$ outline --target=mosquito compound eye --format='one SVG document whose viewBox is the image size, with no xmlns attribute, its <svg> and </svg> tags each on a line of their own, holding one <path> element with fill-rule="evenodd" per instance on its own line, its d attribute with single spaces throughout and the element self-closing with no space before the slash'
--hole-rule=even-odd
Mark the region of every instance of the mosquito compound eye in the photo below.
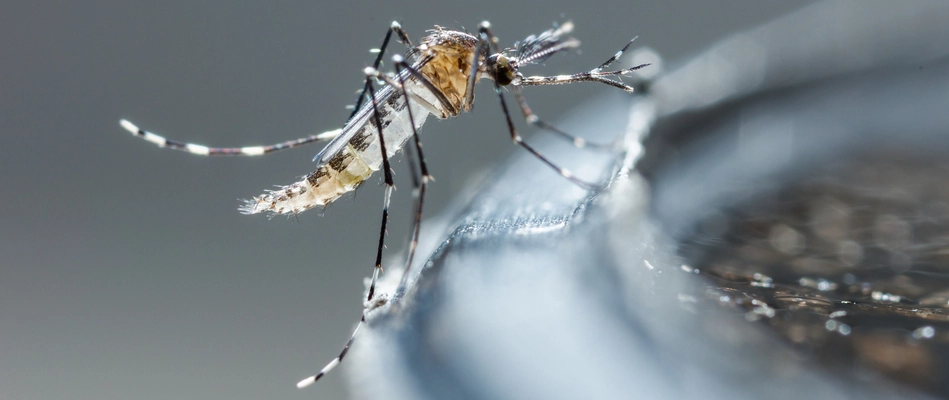
<svg viewBox="0 0 949 400">
<path fill-rule="evenodd" d="M 514 70 L 507 58 L 503 55 L 497 54 L 489 57 L 487 63 L 494 79 L 499 85 L 505 86 L 509 84 L 513 81 L 515 75 Z"/>
</svg>

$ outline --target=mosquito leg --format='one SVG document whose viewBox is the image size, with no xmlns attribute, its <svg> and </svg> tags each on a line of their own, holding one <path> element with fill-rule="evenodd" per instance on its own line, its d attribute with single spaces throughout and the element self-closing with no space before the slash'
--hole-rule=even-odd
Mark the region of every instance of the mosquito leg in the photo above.
<svg viewBox="0 0 949 400">
<path fill-rule="evenodd" d="M 570 141 L 576 148 L 587 148 L 603 150 L 617 150 L 616 143 L 606 144 L 589 142 L 583 139 L 567 133 L 552 125 L 540 119 L 537 115 L 532 112 L 519 88 L 513 85 L 512 90 L 515 99 L 520 107 L 526 121 L 530 124 L 541 129 L 554 133 L 560 137 Z"/>
<path fill-rule="evenodd" d="M 375 97 L 375 91 L 371 80 L 377 76 L 376 70 L 380 65 L 385 50 L 393 32 L 397 33 L 399 41 L 411 47 L 411 41 L 398 23 L 394 20 L 386 35 L 372 68 L 366 68 L 366 81 L 363 90 L 357 99 L 351 119 L 359 109 L 364 96 L 368 93 L 373 107 L 373 121 L 377 130 L 383 162 L 384 177 L 386 186 L 382 220 L 376 260 L 368 295 L 367 302 L 373 299 L 378 274 L 382 269 L 381 261 L 388 218 L 388 210 L 391 196 L 394 186 L 390 165 L 383 135 L 382 125 L 378 111 L 378 104 Z M 297 388 L 304 388 L 314 383 L 337 366 L 347 354 L 362 326 L 366 323 L 365 309 L 362 317 L 339 355 L 330 362 L 315 375 L 304 379 L 297 383 Z M 419 152 L 423 166 L 421 170 L 425 171 L 424 160 Z M 414 167 L 412 167 L 414 180 Z M 415 126 L 413 121 L 413 130 Z"/>
<path fill-rule="evenodd" d="M 636 39 L 636 37 L 634 37 L 621 49 L 610 58 L 598 67 L 592 71 L 602 71 L 602 69 L 609 67 L 611 64 L 620 58 Z M 642 66 L 634 68 L 638 69 L 642 67 Z"/>
<path fill-rule="evenodd" d="M 215 156 L 257 156 L 321 141 L 331 140 L 343 131 L 338 129 L 293 140 L 262 146 L 236 147 L 210 147 L 202 145 L 172 140 L 145 130 L 141 129 L 126 119 L 120 120 L 120 125 L 134 135 L 162 147 L 183 151 L 198 155 Z M 374 62 L 374 68 L 378 68 L 380 64 L 393 32 L 397 34 L 397 40 L 412 48 L 412 43 L 408 36 L 397 22 L 393 21 L 385 37 L 382 45 Z M 348 119 L 351 119 L 357 113 L 368 90 L 368 81 L 356 101 L 353 111 Z"/>
<path fill-rule="evenodd" d="M 479 38 L 476 50 L 473 54 L 469 69 L 468 80 L 466 84 L 466 91 L 464 103 L 470 105 L 474 102 L 474 87 L 476 83 L 479 67 L 479 63 L 482 56 L 486 56 L 491 49 L 491 45 L 479 34 Z M 488 21 L 483 21 L 479 27 L 479 31 L 488 31 L 490 24 Z"/>
<path fill-rule="evenodd" d="M 398 289 L 403 290 L 410 275 L 410 269 L 417 249 L 424 199 L 428 183 L 433 179 L 429 173 L 414 119 L 409 102 L 412 96 L 405 93 L 406 77 L 401 72 L 405 70 L 423 84 L 430 82 L 409 66 L 400 55 L 394 55 L 392 58 L 396 68 L 396 77 L 391 77 L 370 68 L 366 68 L 366 74 L 382 80 L 395 89 L 401 91 L 405 102 L 409 121 L 413 129 L 414 148 L 419 158 L 419 176 L 416 175 L 415 163 L 410 151 L 406 152 L 410 164 L 415 202 L 416 217 L 414 221 L 408 255 Z M 423 107 L 427 104 L 422 100 L 420 103 Z M 449 104 L 446 99 L 443 104 Z M 442 112 L 438 109 L 433 112 Z"/>
<path fill-rule="evenodd" d="M 577 185 L 588 190 L 598 190 L 602 186 L 587 182 L 576 177 L 568 170 L 557 165 L 526 143 L 518 133 L 512 119 L 500 86 L 497 81 L 492 80 L 495 90 L 499 97 L 500 103 L 508 126 L 512 141 L 532 154 L 544 163 L 555 170 L 562 176 Z M 479 31 L 479 48 L 484 45 L 496 47 L 496 40 L 490 30 L 490 26 L 486 21 L 481 24 Z"/>
<path fill-rule="evenodd" d="M 596 68 L 586 72 L 571 75 L 518 77 L 511 83 L 516 86 L 524 86 L 555 85 L 586 81 L 592 81 L 602 83 L 619 88 L 631 93 L 635 90 L 630 86 L 625 84 L 619 80 L 609 79 L 609 77 L 619 77 L 630 74 L 634 71 L 648 66 L 650 64 L 642 64 L 629 68 L 612 71 L 602 71 L 606 68 L 622 56 L 622 55 L 630 46 L 636 38 L 634 38 L 605 62 Z"/>
<path fill-rule="evenodd" d="M 421 184 L 421 179 L 416 160 L 416 152 L 410 151 L 409 152 L 410 148 L 406 148 L 405 156 L 408 164 L 413 191 L 418 191 Z M 413 200 L 417 202 L 417 198 Z"/>
<path fill-rule="evenodd" d="M 522 147 L 560 174 L 560 175 L 581 187 L 588 190 L 597 190 L 602 187 L 599 185 L 587 182 L 576 177 L 568 170 L 557 165 L 550 160 L 524 141 L 518 133 L 514 125 L 500 86 L 495 81 L 495 90 L 499 97 L 501 105 L 513 142 Z"/>
<path fill-rule="evenodd" d="M 128 120 L 122 119 L 120 125 L 134 135 L 161 147 L 188 152 L 192 154 L 208 156 L 258 156 L 278 151 L 297 147 L 316 142 L 333 139 L 343 131 L 340 129 L 332 130 L 323 133 L 283 142 L 264 146 L 236 147 L 213 147 L 171 140 L 140 128 Z"/>
<path fill-rule="evenodd" d="M 569 75 L 516 77 L 512 85 L 518 86 L 526 86 L 559 85 L 587 81 L 594 82 L 598 82 L 622 89 L 628 92 L 632 93 L 634 88 L 617 80 L 608 77 L 628 75 L 634 71 L 650 65 L 651 64 L 641 64 L 636 66 L 619 70 L 611 71 L 598 71 L 599 68 L 586 72 Z"/>
<path fill-rule="evenodd" d="M 418 145 L 415 150 L 407 148 L 404 154 L 409 168 L 412 185 L 413 201 L 413 209 L 415 212 L 415 218 L 412 223 L 411 234 L 408 245 L 408 251 L 401 277 L 394 296 L 398 298 L 404 291 L 410 276 L 410 270 L 418 244 L 418 238 L 420 230 L 420 224 L 423 204 L 428 178 L 423 176 L 419 171 L 422 167 L 416 161 L 418 152 Z M 406 97 L 406 102 L 410 101 Z"/>
<path fill-rule="evenodd" d="M 413 47 L 412 43 L 408 36 L 397 21 L 393 21 L 388 29 L 383 42 L 377 52 L 377 56 L 371 68 L 378 70 L 379 69 L 386 49 L 394 31 L 398 37 L 397 40 L 410 48 Z M 362 102 L 369 90 L 369 81 L 367 80 L 356 101 L 351 114 L 347 120 L 351 120 L 358 112 L 362 104 Z"/>
<path fill-rule="evenodd" d="M 427 172 L 423 172 L 417 181 L 418 184 L 416 194 L 415 211 L 416 211 L 408 253 L 403 274 L 400 280 L 399 289 L 406 287 L 410 275 L 410 271 L 417 249 L 419 241 L 420 229 L 425 196 L 428 183 L 432 178 Z M 424 163 L 424 157 L 420 155 L 419 158 L 422 166 L 422 170 L 425 170 Z M 422 148 L 420 142 L 416 139 L 416 151 Z"/>
<path fill-rule="evenodd" d="M 410 276 L 410 269 L 412 265 L 418 244 L 425 195 L 428 183 L 432 178 L 428 170 L 419 136 L 409 102 L 410 96 L 404 91 L 405 85 L 405 78 L 401 72 L 405 68 L 409 68 L 404 59 L 397 55 L 392 57 L 396 70 L 396 75 L 399 80 L 399 87 L 403 88 L 403 96 L 406 102 L 406 108 L 410 124 L 413 130 L 413 137 L 415 148 L 419 161 L 419 176 L 416 180 L 414 166 L 412 166 L 413 183 L 417 190 L 416 195 L 416 215 L 413 225 L 413 229 L 406 262 L 400 282 L 398 287 L 400 290 L 405 287 Z M 412 153 L 407 151 L 407 154 Z"/>
<path fill-rule="evenodd" d="M 375 95 L 375 91 L 372 81 L 375 77 L 376 71 L 371 68 L 366 68 L 366 83 L 373 108 L 373 117 L 372 121 L 377 130 L 383 164 L 384 180 L 386 186 L 384 197 L 384 204 L 376 260 L 367 297 L 367 302 L 373 299 L 375 288 L 379 273 L 382 271 L 382 257 L 386 233 L 386 228 L 388 220 L 388 211 L 392 192 L 394 188 L 394 183 L 391 171 L 390 163 L 384 138 L 382 123 L 379 114 L 378 103 Z"/>
<path fill-rule="evenodd" d="M 306 378 L 298 382 L 296 386 L 301 389 L 310 386 L 337 366 L 347 354 L 359 331 L 366 322 L 365 315 L 365 311 L 362 317 L 353 332 L 351 336 L 338 356 L 321 369 L 317 374 Z"/>
</svg>

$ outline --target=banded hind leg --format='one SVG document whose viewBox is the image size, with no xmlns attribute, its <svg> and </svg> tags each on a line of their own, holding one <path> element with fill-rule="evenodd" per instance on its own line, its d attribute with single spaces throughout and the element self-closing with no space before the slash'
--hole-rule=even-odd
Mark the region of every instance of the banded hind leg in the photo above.
<svg viewBox="0 0 949 400">
<path fill-rule="evenodd" d="M 393 21 L 388 30 L 372 67 L 366 69 L 366 74 L 364 87 L 358 98 L 350 119 L 357 113 L 361 106 L 362 101 L 368 92 L 372 104 L 373 110 L 372 118 L 377 130 L 383 164 L 384 180 L 385 186 L 383 212 L 382 220 L 375 264 L 366 301 L 370 302 L 374 297 L 376 284 L 379 274 L 382 270 L 382 260 L 388 217 L 388 210 L 392 192 L 395 186 L 392 176 L 390 163 L 386 149 L 382 124 L 379 115 L 379 110 L 372 81 L 376 78 L 384 53 L 393 33 L 398 34 L 398 40 L 407 46 L 411 46 L 411 41 L 408 36 L 397 21 Z M 413 122 L 412 129 L 416 128 Z"/>
<path fill-rule="evenodd" d="M 121 119 L 120 125 L 134 135 L 164 148 L 188 152 L 195 155 L 216 156 L 258 156 L 322 141 L 327 141 L 333 139 L 341 133 L 343 129 L 336 129 L 317 134 L 268 145 L 237 147 L 211 147 L 193 143 L 189 143 L 171 139 L 140 128 L 126 119 Z M 393 33 L 398 36 L 397 40 L 406 45 L 411 47 L 411 41 L 398 23 L 393 21 L 385 36 L 382 46 L 377 50 L 378 54 L 373 64 L 374 68 L 378 68 Z M 364 86 L 353 108 L 353 112 L 348 119 L 352 118 L 358 110 L 369 87 Z"/>
<path fill-rule="evenodd" d="M 374 300 L 376 282 L 379 274 L 382 270 L 382 260 L 390 200 L 394 187 L 390 164 L 385 146 L 382 127 L 378 114 L 378 105 L 375 95 L 375 91 L 372 79 L 384 79 L 387 83 L 403 92 L 410 124 L 412 128 L 416 151 L 419 158 L 419 172 L 417 176 L 413 160 L 410 158 L 410 167 L 413 180 L 413 186 L 418 189 L 416 208 L 416 215 L 407 263 L 402 280 L 405 280 L 418 243 L 419 225 L 421 219 L 424 196 L 428 181 L 431 179 L 422 150 L 408 96 L 402 89 L 405 85 L 404 78 L 400 76 L 398 83 L 370 67 L 365 69 L 367 82 L 366 86 L 373 108 L 373 118 L 377 131 L 383 163 L 385 189 L 383 213 L 376 259 L 367 299 L 367 304 L 357 325 L 349 339 L 338 356 L 321 369 L 317 374 L 306 378 L 297 383 L 297 388 L 304 388 L 314 383 L 337 366 L 347 354 L 360 330 L 366 322 L 366 313 L 385 303 L 387 299 Z M 396 55 L 392 58 L 398 67 L 406 65 L 401 56 Z"/>
<path fill-rule="evenodd" d="M 397 21 L 393 21 L 388 30 L 372 67 L 366 68 L 366 74 L 364 87 L 357 99 L 351 118 L 361 109 L 361 103 L 367 93 L 370 98 L 373 109 L 372 119 L 377 131 L 383 165 L 384 180 L 385 186 L 383 212 L 376 258 L 366 301 L 368 303 L 373 300 L 379 273 L 383 270 L 382 263 L 382 257 L 385 244 L 385 239 L 387 228 L 389 206 L 392 193 L 395 187 L 385 141 L 382 123 L 379 114 L 379 105 L 376 98 L 373 81 L 376 77 L 378 68 L 381 64 L 382 58 L 393 33 L 397 34 L 399 42 L 411 47 L 411 41 L 408 36 Z M 348 349 L 349 343 L 342 353 L 338 358 L 339 361 Z M 411 128 L 415 129 L 414 122 Z"/>
<path fill-rule="evenodd" d="M 330 140 L 339 135 L 343 130 L 337 129 L 296 139 L 263 146 L 233 147 L 211 147 L 169 139 L 151 132 L 144 130 L 127 120 L 121 119 L 120 125 L 134 135 L 164 148 L 188 152 L 195 155 L 212 156 L 259 156 L 282 150 L 298 147 L 312 143 Z"/>
<path fill-rule="evenodd" d="M 411 275 L 410 270 L 417 250 L 424 205 L 424 200 L 428 183 L 434 179 L 429 172 L 416 126 L 415 117 L 412 112 L 410 101 L 415 101 L 433 113 L 440 113 L 447 109 L 449 114 L 457 114 L 456 106 L 445 97 L 444 93 L 437 89 L 430 80 L 410 65 L 399 55 L 394 55 L 392 59 L 396 69 L 395 77 L 390 77 L 370 67 L 365 70 L 367 76 L 384 81 L 387 85 L 401 92 L 404 99 L 409 122 L 412 128 L 412 134 L 415 150 L 419 158 L 419 170 L 417 176 L 410 150 L 406 152 L 410 165 L 413 187 L 413 196 L 415 200 L 415 214 L 406 262 L 400 282 L 396 290 L 396 295 L 404 292 L 408 279 Z M 414 93 L 406 93 L 406 77 L 402 72 L 408 73 L 416 82 L 421 84 L 429 93 L 433 95 L 438 102 L 437 106 Z M 381 255 L 383 238 L 380 236 L 380 247 L 377 256 L 377 269 L 373 272 L 382 272 Z M 374 273 L 370 285 L 368 301 L 372 300 L 377 280 L 376 273 Z M 384 163 L 388 161 L 387 157 L 383 154 Z M 385 204 L 388 209 L 388 199 Z M 384 218 L 389 214 L 384 213 Z"/>
</svg>

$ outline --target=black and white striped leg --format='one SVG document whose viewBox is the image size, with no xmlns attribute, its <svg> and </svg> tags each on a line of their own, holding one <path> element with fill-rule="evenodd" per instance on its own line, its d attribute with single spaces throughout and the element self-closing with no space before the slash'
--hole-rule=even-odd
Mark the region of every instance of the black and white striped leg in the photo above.
<svg viewBox="0 0 949 400">
<path fill-rule="evenodd" d="M 416 175 L 415 163 L 411 156 L 411 152 L 407 151 L 406 154 L 409 161 L 413 186 L 413 196 L 415 200 L 415 217 L 405 266 L 397 291 L 397 295 L 405 289 L 410 274 L 410 270 L 417 249 L 420 230 L 420 222 L 423 214 L 424 200 L 428 182 L 435 179 L 429 173 L 414 119 L 409 102 L 411 97 L 406 95 L 403 89 L 405 85 L 405 77 L 401 75 L 403 70 L 407 71 L 420 82 L 435 93 L 442 93 L 429 86 L 431 82 L 406 63 L 402 56 L 395 54 L 392 58 L 396 68 L 396 78 L 390 77 L 380 72 L 367 68 L 366 73 L 384 81 L 393 88 L 402 92 L 406 102 L 407 112 L 410 124 L 413 128 L 413 138 L 415 151 L 419 158 L 419 170 Z M 446 99 L 441 102 L 443 106 L 454 106 Z"/>
<path fill-rule="evenodd" d="M 620 77 L 631 74 L 632 72 L 648 66 L 650 64 L 641 64 L 633 67 L 612 71 L 602 71 L 607 67 L 617 60 L 629 47 L 635 39 L 634 37 L 629 43 L 616 53 L 609 59 L 598 67 L 586 72 L 569 75 L 547 76 L 532 76 L 528 77 L 518 76 L 511 84 L 517 86 L 526 86 L 557 85 L 588 81 L 598 82 L 619 88 L 631 93 L 634 91 L 634 88 L 624 83 L 619 79 L 610 79 L 610 77 Z"/>
<path fill-rule="evenodd" d="M 417 131 L 414 127 L 416 126 L 409 102 L 411 97 L 406 95 L 403 89 L 405 84 L 405 78 L 401 73 L 404 69 L 414 76 L 419 73 L 409 66 L 399 54 L 392 57 L 396 70 L 395 79 L 371 68 L 366 68 L 366 74 L 384 81 L 393 88 L 402 92 L 405 99 L 408 117 L 413 130 L 413 139 L 415 151 L 419 158 L 419 171 L 416 172 L 415 163 L 410 151 L 406 151 L 406 155 L 409 161 L 413 187 L 413 196 L 415 200 L 415 217 L 405 267 L 397 290 L 403 290 L 410 275 L 410 269 L 417 249 L 420 226 L 424 204 L 424 199 L 427 188 L 428 182 L 434 180 L 430 174 L 425 160 L 420 139 Z M 416 79 L 421 81 L 424 77 Z M 423 82 L 428 82 L 426 78 Z"/>
<path fill-rule="evenodd" d="M 379 76 L 377 69 L 380 64 L 385 49 L 391 37 L 392 32 L 396 32 L 399 37 L 399 41 L 411 47 L 411 42 L 397 22 L 393 21 L 392 25 L 388 31 L 373 67 L 366 69 L 366 82 L 354 108 L 358 110 L 364 97 L 368 93 L 373 105 L 373 119 L 379 138 L 383 162 L 384 177 L 386 186 L 384 197 L 384 204 L 378 249 L 367 299 L 367 306 L 351 336 L 338 356 L 321 369 L 317 374 L 304 379 L 297 383 L 297 388 L 304 388 L 314 383 L 337 366 L 347 354 L 360 330 L 366 322 L 365 314 L 373 307 L 372 302 L 375 292 L 375 287 L 379 274 L 382 270 L 382 260 L 390 200 L 394 185 L 390 164 L 384 141 L 381 121 L 378 114 L 378 106 L 375 96 L 375 91 L 371 80 Z M 424 159 L 420 157 L 423 161 L 423 170 L 425 170 Z"/>
<path fill-rule="evenodd" d="M 562 176 L 577 185 L 588 190 L 597 190 L 603 187 L 600 185 L 590 183 L 576 177 L 568 170 L 559 166 L 554 163 L 531 146 L 526 143 L 518 133 L 512 119 L 500 85 L 496 80 L 492 80 L 497 94 L 508 126 L 512 141 L 526 150 L 536 157 L 541 161 L 556 171 Z M 485 21 L 480 25 L 479 32 L 479 49 L 486 45 L 493 50 L 496 46 L 496 40 L 490 30 L 490 25 Z"/>
<path fill-rule="evenodd" d="M 609 67 L 612 63 L 619 59 L 637 38 L 638 37 L 634 37 L 621 49 L 610 58 L 598 67 L 593 70 L 596 71 L 602 71 L 602 69 Z M 642 67 L 634 67 L 637 69 Z"/>
<path fill-rule="evenodd" d="M 523 114 L 526 122 L 538 128 L 554 133 L 559 137 L 563 138 L 569 141 L 577 148 L 587 148 L 601 150 L 618 150 L 618 142 L 608 144 L 589 142 L 582 138 L 580 138 L 565 132 L 554 126 L 540 119 L 537 115 L 532 112 L 518 86 L 513 86 L 511 91 Z"/>
<path fill-rule="evenodd" d="M 628 75 L 634 71 L 650 65 L 651 64 L 641 64 L 633 67 L 614 71 L 600 71 L 592 70 L 587 72 L 568 75 L 518 77 L 512 84 L 518 86 L 528 86 L 559 85 L 580 82 L 598 82 L 622 89 L 630 93 L 634 92 L 634 88 L 617 80 L 609 79 L 608 77 Z"/>
<path fill-rule="evenodd" d="M 311 385 L 333 369 L 339 364 L 348 352 L 362 326 L 366 323 L 365 314 L 372 306 L 370 303 L 374 296 L 375 286 L 379 273 L 382 269 L 381 261 L 388 218 L 388 210 L 391 194 L 394 188 L 390 165 L 385 147 L 385 143 L 382 134 L 381 121 L 378 115 L 378 106 L 375 96 L 375 91 L 371 81 L 375 77 L 368 72 L 372 69 L 367 67 L 367 86 L 374 110 L 373 119 L 378 131 L 383 162 L 383 166 L 386 186 L 379 244 L 367 301 L 367 305 L 360 320 L 340 354 L 320 370 L 317 374 L 304 379 L 297 383 L 297 388 L 304 388 Z"/>
<path fill-rule="evenodd" d="M 337 366 L 347 354 L 354 341 L 355 338 L 366 321 L 364 312 L 362 317 L 353 332 L 340 354 L 325 366 L 315 375 L 306 378 L 298 382 L 296 386 L 301 389 L 310 386 Z"/>
<path fill-rule="evenodd" d="M 415 193 L 416 201 L 415 205 L 416 215 L 414 222 L 405 267 L 398 287 L 400 291 L 405 287 L 410 276 L 410 271 L 418 245 L 425 195 L 428 183 L 432 178 L 428 170 L 419 136 L 409 102 L 410 96 L 403 91 L 403 96 L 405 99 L 407 112 L 410 124 L 413 130 L 413 137 L 415 150 L 418 156 L 419 164 L 419 174 L 416 180 L 414 165 L 409 167 L 412 168 L 413 182 L 416 190 Z M 396 55 L 392 57 L 396 70 L 396 75 L 399 80 L 399 87 L 405 87 L 405 79 L 401 72 L 406 68 L 411 69 L 401 56 Z"/>
<path fill-rule="evenodd" d="M 162 147 L 198 155 L 211 156 L 257 156 L 297 147 L 317 142 L 331 140 L 341 133 L 343 129 L 337 129 L 313 135 L 269 145 L 240 147 L 211 147 L 203 145 L 172 140 L 140 128 L 128 120 L 122 119 L 120 125 L 134 135 Z M 378 68 L 380 64 L 385 50 L 394 31 L 398 37 L 397 40 L 409 47 L 412 47 L 412 43 L 408 36 L 397 22 L 393 21 L 380 48 L 373 67 Z M 361 92 L 357 100 L 349 119 L 353 117 L 360 107 L 368 89 L 368 82 Z"/>
<path fill-rule="evenodd" d="M 395 88 L 401 90 L 405 82 L 403 77 L 397 82 L 370 67 L 365 69 L 367 77 L 367 87 L 374 109 L 373 117 L 378 131 L 381 147 L 386 186 L 383 214 L 378 251 L 367 300 L 367 305 L 360 320 L 340 354 L 325 366 L 315 375 L 306 378 L 297 383 L 297 388 L 304 388 L 310 386 L 337 366 L 347 354 L 360 330 L 366 322 L 366 313 L 376 306 L 384 304 L 385 300 L 373 302 L 376 281 L 379 273 L 382 269 L 381 261 L 388 218 L 388 210 L 391 194 L 394 188 L 390 166 L 382 135 L 381 125 L 377 112 L 379 107 L 376 102 L 374 88 L 370 79 L 382 79 Z M 416 218 L 406 272 L 411 262 L 418 239 L 418 224 L 421 218 L 422 203 L 427 182 L 431 179 L 426 166 L 415 126 L 414 118 L 409 107 L 409 118 L 415 140 L 415 148 L 419 156 L 420 177 L 416 176 L 414 161 L 410 161 L 414 187 L 419 187 Z M 403 58 L 397 55 L 392 58 L 397 65 L 405 65 Z M 408 101 L 409 96 L 405 96 L 407 108 L 409 106 Z M 406 275 L 402 275 L 404 281 Z"/>
<path fill-rule="evenodd" d="M 384 203 L 377 254 L 374 268 L 367 298 L 367 302 L 372 300 L 375 292 L 375 288 L 379 273 L 382 271 L 382 259 L 388 219 L 388 211 L 390 202 L 391 194 L 394 189 L 394 183 L 389 159 L 384 138 L 382 124 L 378 110 L 378 105 L 375 95 L 375 91 L 372 81 L 375 78 L 376 70 L 371 68 L 366 68 L 366 77 L 369 94 L 373 108 L 373 122 L 377 129 L 378 136 L 383 164 L 384 181 L 386 186 L 384 197 Z"/>
<path fill-rule="evenodd" d="M 120 125 L 134 135 L 164 148 L 188 152 L 195 155 L 212 156 L 257 156 L 271 153 L 282 150 L 298 147 L 312 143 L 333 139 L 342 132 L 342 129 L 331 130 L 323 133 L 269 145 L 261 146 L 237 147 L 211 147 L 169 139 L 140 128 L 128 120 L 122 119 Z"/>
</svg>

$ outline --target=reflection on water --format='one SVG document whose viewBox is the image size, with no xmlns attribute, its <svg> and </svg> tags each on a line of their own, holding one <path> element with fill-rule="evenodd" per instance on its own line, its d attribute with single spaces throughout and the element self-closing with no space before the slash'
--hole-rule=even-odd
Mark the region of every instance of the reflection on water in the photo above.
<svg viewBox="0 0 949 400">
<path fill-rule="evenodd" d="M 949 166 L 900 161 L 858 161 L 828 167 L 808 177 L 708 214 L 679 248 L 686 263 L 681 269 L 706 277 L 704 299 L 743 314 L 746 320 L 772 327 L 804 355 L 844 375 L 870 380 L 882 374 L 895 380 L 933 393 L 949 393 L 949 304 Z"/>
</svg>

